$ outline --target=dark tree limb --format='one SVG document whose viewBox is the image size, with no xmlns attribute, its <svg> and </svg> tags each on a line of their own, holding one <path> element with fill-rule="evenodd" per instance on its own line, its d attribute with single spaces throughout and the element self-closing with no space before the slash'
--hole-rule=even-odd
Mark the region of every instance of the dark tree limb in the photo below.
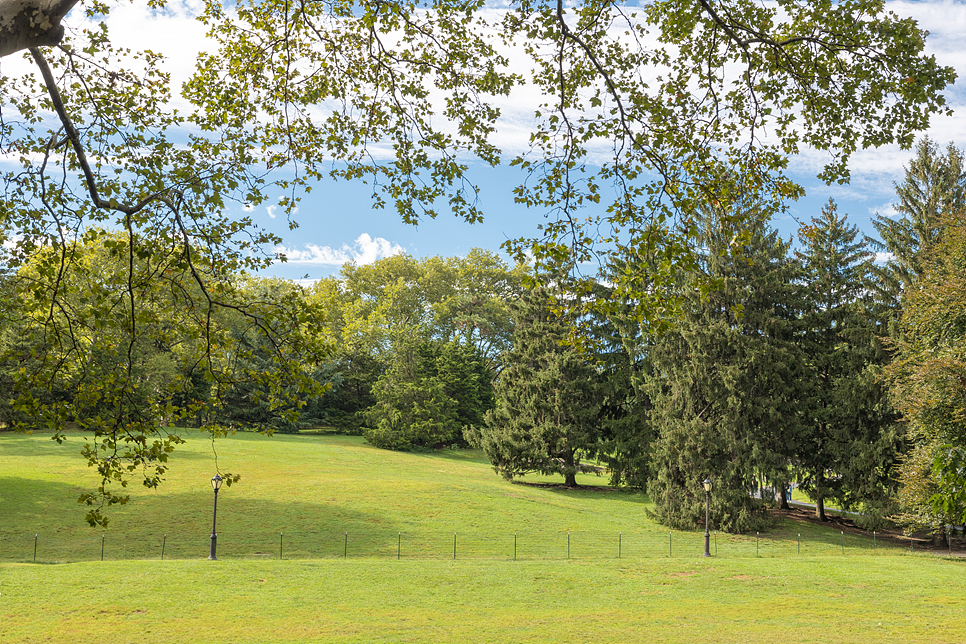
<svg viewBox="0 0 966 644">
<path fill-rule="evenodd" d="M 57 45 L 63 37 L 64 31 L 61 21 L 79 0 L 0 0 L 0 58 L 27 49 Z"/>
</svg>

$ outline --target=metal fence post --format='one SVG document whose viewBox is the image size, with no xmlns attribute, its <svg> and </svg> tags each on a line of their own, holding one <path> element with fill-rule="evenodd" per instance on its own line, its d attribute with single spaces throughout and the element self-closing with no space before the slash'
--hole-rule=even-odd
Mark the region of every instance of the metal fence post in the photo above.
<svg viewBox="0 0 966 644">
<path fill-rule="evenodd" d="M 161 560 L 163 561 L 165 556 L 166 536 L 164 533 L 163 538 L 161 556 Z"/>
<path fill-rule="evenodd" d="M 283 534 L 284 533 L 280 532 L 279 553 L 279 560 L 281 560 L 283 555 Z"/>
<path fill-rule="evenodd" d="M 622 532 L 619 532 L 619 541 L 618 556 L 619 560 L 621 558 L 622 546 Z"/>
<path fill-rule="evenodd" d="M 106 534 L 102 534 L 101 558 L 102 563 L 104 560 L 104 552 L 105 544 Z"/>
<path fill-rule="evenodd" d="M 34 564 L 36 562 L 38 538 L 39 534 L 35 534 L 34 550 L 33 555 L 33 560 Z"/>
</svg>

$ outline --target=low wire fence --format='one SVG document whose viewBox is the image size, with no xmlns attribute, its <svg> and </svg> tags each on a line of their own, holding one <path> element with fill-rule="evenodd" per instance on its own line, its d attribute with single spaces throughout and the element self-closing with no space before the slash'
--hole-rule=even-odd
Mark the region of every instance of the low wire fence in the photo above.
<svg viewBox="0 0 966 644">
<path fill-rule="evenodd" d="M 322 531 L 217 533 L 216 554 L 219 559 L 337 559 L 370 558 L 390 559 L 559 560 L 673 558 L 702 556 L 704 552 L 704 534 L 691 532 L 550 532 L 528 531 L 496 533 L 474 532 L 397 532 L 385 530 L 365 531 Z M 210 554 L 210 535 L 179 532 L 133 535 L 107 532 L 84 538 L 38 533 L 0 534 L 0 561 L 48 563 L 82 561 L 204 559 Z M 885 542 L 879 535 L 829 534 L 819 537 L 718 534 L 711 533 L 709 548 L 712 557 L 779 557 L 873 555 L 901 555 L 923 550 L 927 542 L 908 541 L 908 546 L 897 546 L 894 541 Z"/>
</svg>

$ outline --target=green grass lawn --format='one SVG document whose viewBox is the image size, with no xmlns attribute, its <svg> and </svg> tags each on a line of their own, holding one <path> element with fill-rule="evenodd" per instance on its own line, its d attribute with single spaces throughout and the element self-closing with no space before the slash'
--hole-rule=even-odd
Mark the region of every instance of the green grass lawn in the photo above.
<svg viewBox="0 0 966 644">
<path fill-rule="evenodd" d="M 196 436 L 176 452 L 167 481 L 159 491 L 132 485 L 132 503 L 111 510 L 108 530 L 88 528 L 76 498 L 98 482 L 79 454 L 80 435 L 59 446 L 44 436 L 0 435 L 0 642 L 434 642 L 745 642 L 955 642 L 966 629 L 964 563 L 874 543 L 870 537 L 788 519 L 764 535 L 717 535 L 717 558 L 702 559 L 703 531 L 671 532 L 647 518 L 648 499 L 639 493 L 601 489 L 574 490 L 509 483 L 495 475 L 479 452 L 395 453 L 374 449 L 355 437 L 239 435 L 212 443 Z M 221 470 L 242 473 L 242 480 L 218 495 L 219 562 L 208 561 L 215 451 Z M 588 475 L 580 483 L 600 486 L 604 480 Z M 34 534 L 40 563 L 33 565 Z M 530 484 L 554 480 L 534 476 Z"/>
<path fill-rule="evenodd" d="M 4 642 L 209 643 L 408 642 L 412 643 L 609 642 L 900 643 L 960 643 L 966 630 L 966 595 L 961 564 L 923 555 L 911 557 L 802 558 L 798 559 L 747 558 L 703 560 L 699 557 L 610 561 L 401 561 L 389 560 L 96 562 L 51 566 L 0 563 L 0 619 Z"/>
</svg>

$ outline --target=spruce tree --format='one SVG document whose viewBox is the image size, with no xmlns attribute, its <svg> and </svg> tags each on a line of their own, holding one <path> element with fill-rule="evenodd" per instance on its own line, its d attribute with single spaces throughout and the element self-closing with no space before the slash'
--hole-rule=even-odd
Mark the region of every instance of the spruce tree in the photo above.
<svg viewBox="0 0 966 644">
<path fill-rule="evenodd" d="M 832 498 L 847 509 L 862 501 L 866 513 L 881 515 L 888 509 L 887 495 L 900 444 L 894 412 L 888 402 L 886 389 L 881 379 L 881 370 L 887 359 L 880 337 L 882 317 L 869 296 L 874 257 L 864 241 L 857 241 L 858 230 L 839 215 L 831 199 L 818 216 L 800 232 L 801 251 L 796 254 L 802 265 L 805 309 L 801 319 L 801 342 L 808 359 L 809 386 L 805 390 L 805 429 L 796 460 L 801 485 L 816 503 L 816 517 L 825 521 L 825 501 Z"/>
<path fill-rule="evenodd" d="M 413 337 L 397 339 L 395 352 L 386 371 L 373 386 L 375 404 L 364 413 L 370 424 L 364 433 L 368 442 L 379 447 L 404 450 L 416 447 L 428 448 L 463 443 L 462 428 L 481 425 L 485 413 L 492 405 L 492 374 L 479 350 L 472 345 Z"/>
<path fill-rule="evenodd" d="M 895 207 L 899 217 L 879 215 L 872 222 L 880 239 L 868 239 L 873 249 L 886 254 L 887 261 L 874 269 L 877 279 L 876 288 L 882 301 L 893 309 L 898 318 L 900 293 L 922 275 L 924 258 L 928 250 L 940 242 L 943 218 L 963 211 L 966 207 L 966 162 L 962 151 L 949 143 L 944 154 L 935 142 L 925 137 L 916 147 L 916 153 L 906 170 L 903 181 L 895 185 L 898 201 Z"/>
<path fill-rule="evenodd" d="M 600 406 L 597 393 L 597 373 L 593 365 L 573 346 L 566 342 L 571 332 L 567 322 L 551 310 L 546 289 L 530 290 L 513 308 L 514 326 L 513 348 L 504 356 L 504 367 L 494 385 L 495 407 L 486 416 L 486 424 L 475 437 L 497 472 L 508 479 L 531 472 L 553 475 L 562 473 L 567 487 L 574 487 L 582 458 L 595 452 L 598 431 L 597 424 Z"/>
<path fill-rule="evenodd" d="M 705 493 L 701 483 L 707 477 L 712 480 L 711 508 L 712 524 L 726 531 L 747 531 L 765 523 L 762 489 L 770 485 L 773 490 L 788 480 L 790 457 L 796 448 L 800 431 L 799 391 L 803 366 L 801 353 L 794 341 L 794 327 L 799 308 L 795 263 L 788 256 L 789 246 L 760 217 L 746 234 L 736 234 L 731 217 L 709 209 L 701 218 L 702 273 L 683 274 L 678 287 L 686 304 L 684 311 L 667 332 L 655 338 L 647 356 L 651 367 L 645 377 L 645 389 L 650 402 L 650 424 L 657 437 L 652 446 L 651 479 L 648 488 L 660 520 L 670 526 L 688 529 L 704 521 Z M 710 282 L 715 286 L 704 294 L 700 287 Z"/>
</svg>

